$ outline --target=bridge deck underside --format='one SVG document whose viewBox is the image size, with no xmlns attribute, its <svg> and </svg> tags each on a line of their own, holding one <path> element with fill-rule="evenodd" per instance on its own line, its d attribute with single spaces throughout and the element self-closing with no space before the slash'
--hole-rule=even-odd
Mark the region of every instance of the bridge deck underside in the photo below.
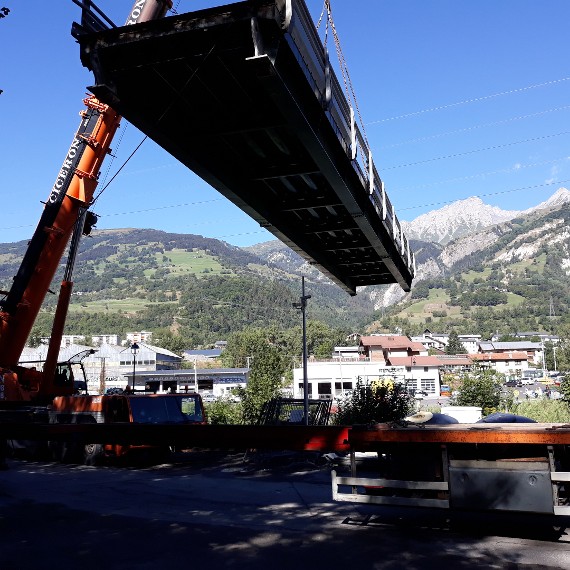
<svg viewBox="0 0 570 570">
<path fill-rule="evenodd" d="M 108 30 L 80 38 L 83 64 L 94 71 L 96 86 L 89 88 L 102 101 L 112 106 L 138 128 L 349 293 L 354 294 L 359 285 L 398 283 L 408 291 L 413 277 L 404 257 L 372 205 L 362 183 L 343 148 L 277 20 L 264 12 L 257 20 L 260 31 L 252 37 L 251 6 L 239 2 L 230 12 L 226 6 L 138 25 Z"/>
</svg>

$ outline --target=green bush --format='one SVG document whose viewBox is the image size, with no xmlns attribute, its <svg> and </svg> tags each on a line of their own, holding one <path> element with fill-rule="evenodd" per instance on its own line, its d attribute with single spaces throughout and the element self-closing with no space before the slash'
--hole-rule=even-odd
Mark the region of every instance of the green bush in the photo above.
<svg viewBox="0 0 570 570">
<path fill-rule="evenodd" d="M 340 401 L 338 406 L 338 410 L 333 421 L 338 425 L 349 425 L 388 422 L 400 420 L 413 412 L 415 401 L 402 384 L 364 385 L 359 377 L 356 386 L 350 396 Z"/>
<path fill-rule="evenodd" d="M 510 406 L 509 411 L 516 414 L 531 418 L 541 423 L 566 423 L 570 422 L 570 408 L 566 402 L 559 400 L 539 399 L 541 400 L 534 400 L 524 401 Z"/>
<path fill-rule="evenodd" d="M 562 397 L 566 402 L 570 404 L 570 374 L 566 374 L 564 378 L 561 383 L 560 387 L 558 389 L 562 395 Z"/>
<path fill-rule="evenodd" d="M 233 402 L 227 399 L 222 398 L 213 402 L 205 404 L 207 419 L 208 423 L 213 425 L 220 424 L 226 424 L 235 425 L 243 423 L 243 412 L 241 402 Z"/>
<path fill-rule="evenodd" d="M 485 416 L 501 410 L 508 406 L 507 398 L 502 392 L 504 379 L 504 375 L 488 369 L 480 368 L 478 370 L 461 374 L 458 387 L 459 393 L 450 399 L 450 404 L 456 406 L 476 406 L 482 408 L 482 414 Z"/>
</svg>

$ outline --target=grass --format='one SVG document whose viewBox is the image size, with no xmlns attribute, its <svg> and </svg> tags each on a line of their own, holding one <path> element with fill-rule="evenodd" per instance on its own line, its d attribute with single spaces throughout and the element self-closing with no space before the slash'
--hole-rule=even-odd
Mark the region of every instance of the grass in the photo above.
<svg viewBox="0 0 570 570">
<path fill-rule="evenodd" d="M 522 274 L 527 269 L 532 272 L 542 274 L 545 266 L 547 257 L 544 252 L 537 257 L 533 259 L 527 259 L 514 263 L 510 264 L 510 270 L 514 273 Z"/>
<path fill-rule="evenodd" d="M 411 313 L 415 315 L 422 314 L 430 311 L 426 311 L 426 306 L 432 304 L 443 305 L 443 307 L 437 307 L 438 310 L 446 310 L 449 298 L 446 292 L 442 289 L 430 289 L 429 295 L 427 299 L 423 299 L 414 303 L 407 307 L 401 312 L 405 314 Z"/>
<path fill-rule="evenodd" d="M 85 302 L 74 300 L 70 306 L 70 312 L 102 313 L 107 312 L 116 313 L 120 312 L 127 313 L 134 313 L 143 309 L 150 304 L 148 300 L 135 298 L 125 298 L 127 299 L 115 300 L 101 300 Z M 152 303 L 153 305 L 158 304 L 167 304 L 165 303 Z"/>
<path fill-rule="evenodd" d="M 11 253 L 3 253 L 5 254 L 0 254 L 0 263 L 2 264 L 6 264 L 18 262 L 20 259 L 18 256 Z"/>
<path fill-rule="evenodd" d="M 215 257 L 202 250 L 173 249 L 162 253 L 154 253 L 158 267 L 168 269 L 168 276 L 176 276 L 192 274 L 199 276 L 207 274 L 210 275 L 219 275 L 224 269 Z M 123 248 L 119 247 L 118 253 L 111 255 L 106 259 L 93 264 L 92 267 L 97 275 L 103 274 L 108 264 L 117 262 L 121 254 L 124 253 Z M 156 269 L 144 269 L 144 274 L 148 279 L 155 273 Z M 126 265 L 137 262 L 137 258 L 133 257 L 127 260 Z M 120 279 L 115 279 L 115 282 L 119 283 Z"/>
<path fill-rule="evenodd" d="M 531 418 L 541 423 L 566 423 L 570 422 L 570 404 L 566 402 L 559 400 L 539 399 L 541 400 L 534 400 L 524 401 L 517 404 L 513 404 L 509 412 Z"/>
<path fill-rule="evenodd" d="M 449 296 L 445 290 L 435 288 L 430 290 L 428 299 L 423 299 L 412 304 L 401 311 L 397 316 L 401 318 L 407 318 L 413 323 L 420 323 L 425 322 L 426 317 L 430 316 L 437 321 L 441 317 L 433 317 L 433 311 L 445 311 L 447 314 L 447 318 L 461 315 L 461 307 L 453 305 L 448 305 L 449 301 Z"/>
<path fill-rule="evenodd" d="M 212 275 L 218 274 L 224 269 L 217 260 L 216 258 L 208 254 L 204 251 L 197 251 L 199 250 L 190 251 L 179 249 L 174 249 L 161 254 L 155 254 L 158 263 L 167 265 L 170 271 L 170 275 L 194 274 L 198 276 L 205 273 Z M 169 258 L 167 262 L 163 261 L 163 257 Z"/>
<path fill-rule="evenodd" d="M 491 268 L 487 266 L 482 272 L 471 270 L 461 275 L 464 281 L 471 283 L 477 278 L 485 280 L 488 278 L 491 273 Z"/>
<path fill-rule="evenodd" d="M 511 306 L 517 306 L 521 304 L 525 301 L 525 298 L 517 294 L 511 293 L 507 293 L 507 303 L 502 305 L 499 305 L 499 307 Z"/>
<path fill-rule="evenodd" d="M 425 322 L 426 317 L 430 317 L 437 322 L 440 319 L 459 317 L 462 315 L 461 307 L 456 305 L 449 305 L 449 296 L 445 290 L 435 288 L 430 290 L 428 298 L 420 300 L 410 305 L 395 315 L 401 318 L 407 318 L 411 323 L 415 324 Z M 513 293 L 507 293 L 507 303 L 498 305 L 492 308 L 498 309 L 517 306 L 521 304 L 525 301 L 524 297 Z M 467 274 L 472 281 L 473 278 L 483 276 L 485 272 L 477 272 L 471 271 Z M 433 311 L 446 311 L 446 317 L 433 317 Z M 472 307 L 470 312 L 476 311 L 479 307 Z"/>
</svg>

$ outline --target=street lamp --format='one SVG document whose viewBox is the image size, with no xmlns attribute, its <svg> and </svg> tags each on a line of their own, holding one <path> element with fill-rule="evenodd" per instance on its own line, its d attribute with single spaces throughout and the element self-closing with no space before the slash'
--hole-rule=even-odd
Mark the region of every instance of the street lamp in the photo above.
<svg viewBox="0 0 570 570">
<path fill-rule="evenodd" d="M 133 375 L 132 388 L 133 394 L 135 391 L 135 385 L 136 363 L 136 356 L 139 350 L 139 345 L 135 342 L 133 342 L 130 348 L 131 352 L 133 356 Z"/>
</svg>

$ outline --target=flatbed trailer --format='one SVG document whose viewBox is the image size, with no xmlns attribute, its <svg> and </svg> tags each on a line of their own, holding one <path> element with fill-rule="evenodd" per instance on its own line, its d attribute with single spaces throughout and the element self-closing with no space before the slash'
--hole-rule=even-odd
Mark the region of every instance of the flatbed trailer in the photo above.
<svg viewBox="0 0 570 570">
<path fill-rule="evenodd" d="M 246 450 L 251 449 L 331 452 L 350 454 L 350 476 L 341 476 L 332 470 L 332 496 L 335 501 L 397 506 L 434 507 L 455 511 L 526 513 L 570 518 L 570 424 L 461 424 L 425 426 L 390 424 L 378 424 L 372 427 L 360 426 L 283 426 L 136 424 L 119 422 L 111 424 L 50 424 L 8 423 L 0 424 L 0 439 L 22 439 L 56 441 L 72 441 L 78 444 L 100 441 L 122 445 L 168 445 L 180 449 Z"/>
<path fill-rule="evenodd" d="M 245 450 L 249 449 L 336 452 L 349 453 L 348 438 L 349 427 L 344 426 L 281 425 L 275 426 L 154 423 L 150 424 L 121 422 L 110 423 L 42 424 L 38 423 L 8 422 L 0 424 L 0 439 L 16 439 L 50 441 L 72 441 L 79 445 L 97 441 L 103 441 L 109 444 L 124 445 L 165 445 L 180 449 L 202 448 L 207 449 Z"/>
<path fill-rule="evenodd" d="M 332 492 L 334 501 L 341 501 L 394 506 L 433 507 L 458 511 L 463 510 L 528 513 L 559 516 L 570 516 L 570 424 L 507 423 L 503 424 L 459 424 L 426 426 L 390 424 L 378 424 L 372 427 L 354 427 L 348 433 L 351 461 L 351 477 L 343 477 L 332 471 Z M 367 456 L 369 460 L 357 461 L 360 452 Z"/>
</svg>

